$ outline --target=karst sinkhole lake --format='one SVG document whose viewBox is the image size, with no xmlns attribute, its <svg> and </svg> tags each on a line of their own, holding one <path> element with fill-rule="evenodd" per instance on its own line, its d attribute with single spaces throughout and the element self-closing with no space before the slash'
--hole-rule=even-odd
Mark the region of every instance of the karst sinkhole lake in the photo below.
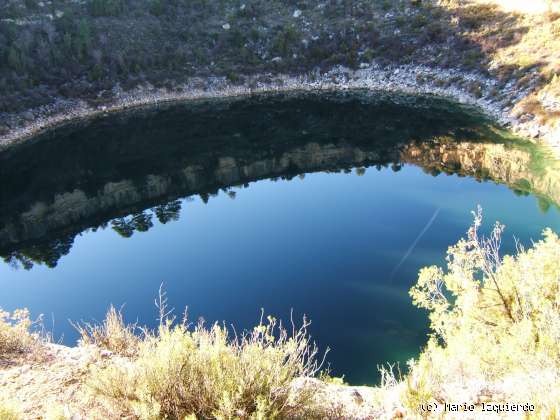
<svg viewBox="0 0 560 420">
<path fill-rule="evenodd" d="M 109 115 L 56 129 L 0 151 L 0 306 L 7 310 L 28 307 L 33 316 L 44 314 L 46 327 L 65 344 L 74 345 L 78 335 L 67 320 L 101 320 L 110 304 L 123 308 L 125 319 L 154 327 L 157 315 L 154 301 L 161 283 L 178 314 L 188 305 L 190 320 L 225 321 L 240 330 L 258 323 L 261 310 L 287 321 L 292 309 L 296 322 L 306 315 L 312 322 L 310 332 L 321 349 L 331 347 L 327 359 L 335 376 L 344 376 L 351 384 L 374 384 L 378 380 L 377 365 L 387 362 L 403 362 L 417 355 L 427 340 L 427 314 L 413 306 L 407 293 L 422 266 L 444 263 L 445 250 L 465 234 L 472 220 L 471 211 L 482 205 L 487 230 L 497 219 L 506 225 L 503 251 L 513 251 L 516 238 L 525 243 L 538 238 L 546 226 L 560 232 L 560 169 L 543 151 L 500 130 L 474 110 L 432 97 L 417 97 L 360 91 L 340 93 L 273 95 L 189 102 Z"/>
</svg>

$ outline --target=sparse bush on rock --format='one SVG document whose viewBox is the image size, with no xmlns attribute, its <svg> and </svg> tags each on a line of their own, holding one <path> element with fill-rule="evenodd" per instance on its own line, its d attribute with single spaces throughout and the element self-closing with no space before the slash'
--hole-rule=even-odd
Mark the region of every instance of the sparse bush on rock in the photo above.
<svg viewBox="0 0 560 420">
<path fill-rule="evenodd" d="M 34 323 L 30 318 L 28 309 L 20 309 L 10 313 L 0 309 L 0 358 L 16 354 L 20 354 L 31 351 L 40 345 L 40 339 L 38 334 L 30 331 Z"/>
<path fill-rule="evenodd" d="M 111 306 L 107 313 L 104 321 L 100 324 L 83 323 L 75 326 L 80 334 L 80 345 L 94 345 L 101 349 L 107 350 L 123 356 L 131 356 L 137 354 L 140 338 L 136 335 L 138 327 L 134 324 L 130 325 L 125 324 L 122 313 L 113 306 Z"/>
<path fill-rule="evenodd" d="M 218 324 L 207 327 L 202 324 L 191 327 L 185 322 L 176 325 L 170 320 L 164 320 L 156 332 L 149 333 L 139 342 L 137 356 L 126 359 L 116 359 L 106 367 L 94 370 L 90 376 L 89 385 L 97 396 L 104 397 L 109 405 L 120 411 L 146 419 L 161 418 L 232 418 L 246 419 L 291 418 L 302 417 L 312 396 L 309 392 L 290 393 L 291 383 L 295 378 L 314 376 L 319 372 L 320 366 L 317 357 L 317 348 L 308 340 L 306 321 L 300 329 L 293 329 L 291 334 L 271 316 L 251 331 L 239 336 L 227 328 Z"/>
<path fill-rule="evenodd" d="M 560 381 L 560 237 L 548 229 L 544 231 L 544 238 L 526 250 L 520 246 L 516 255 L 501 256 L 499 252 L 503 226 L 496 224 L 489 238 L 480 238 L 478 231 L 482 221 L 480 209 L 466 238 L 448 249 L 447 270 L 434 266 L 422 269 L 417 285 L 410 290 L 416 305 L 429 311 L 433 334 L 418 361 L 413 363 L 405 396 L 410 408 L 417 409 L 421 402 L 436 401 L 468 401 L 476 403 L 481 394 L 490 393 L 495 402 L 531 403 L 535 405 L 537 412 L 547 418 L 552 418 L 560 412 L 560 396 L 557 385 Z"/>
<path fill-rule="evenodd" d="M 0 420 L 20 420 L 23 418 L 18 406 L 14 402 L 8 401 L 4 401 L 0 398 Z"/>
</svg>

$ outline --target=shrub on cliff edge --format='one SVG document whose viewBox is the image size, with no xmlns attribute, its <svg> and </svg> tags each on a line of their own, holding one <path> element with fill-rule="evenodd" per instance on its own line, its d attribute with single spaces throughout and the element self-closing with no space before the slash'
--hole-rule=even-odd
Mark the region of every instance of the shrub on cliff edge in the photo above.
<svg viewBox="0 0 560 420">
<path fill-rule="evenodd" d="M 35 322 L 30 319 L 29 311 L 26 309 L 19 309 L 11 313 L 0 309 L 0 357 L 11 355 L 18 353 L 23 353 L 28 352 L 39 346 L 40 342 L 39 335 L 30 331 Z"/>
<path fill-rule="evenodd" d="M 122 313 L 111 305 L 102 324 L 83 323 L 74 325 L 80 335 L 79 345 L 94 345 L 102 349 L 108 350 L 122 356 L 132 356 L 136 354 L 140 340 L 136 333 L 138 328 L 136 324 L 129 325 L 125 324 Z"/>
<path fill-rule="evenodd" d="M 18 420 L 22 419 L 21 412 L 19 408 L 15 403 L 7 401 L 0 400 L 0 420 Z"/>
<path fill-rule="evenodd" d="M 417 283 L 410 292 L 416 305 L 429 311 L 433 333 L 426 348 L 416 363 L 412 363 L 406 396 L 410 409 L 417 409 L 419 403 L 430 400 L 456 402 L 468 400 L 470 386 L 474 403 L 480 403 L 482 393 L 495 402 L 533 403 L 540 414 L 547 417 L 560 414 L 560 393 L 557 386 L 560 381 L 560 238 L 549 229 L 544 231 L 544 238 L 527 250 L 518 245 L 517 255 L 501 256 L 499 252 L 503 226 L 496 224 L 489 238 L 479 237 L 478 230 L 482 219 L 480 209 L 466 238 L 448 249 L 447 271 L 435 266 L 422 269 Z"/>
<path fill-rule="evenodd" d="M 143 418 L 185 418 L 192 415 L 198 418 L 238 418 L 242 419 L 297 418 L 307 406 L 313 395 L 303 392 L 295 396 L 290 393 L 290 386 L 294 378 L 317 375 L 321 365 L 317 359 L 317 347 L 309 342 L 306 321 L 300 329 L 293 328 L 291 335 L 271 316 L 251 331 L 239 337 L 227 328 L 218 324 L 207 327 L 200 323 L 193 328 L 185 322 L 176 325 L 170 320 L 164 320 L 156 333 L 147 333 L 139 343 L 137 355 L 131 358 L 116 359 L 105 368 L 96 370 L 91 376 L 90 385 L 95 394 L 105 398 L 116 410 Z"/>
</svg>

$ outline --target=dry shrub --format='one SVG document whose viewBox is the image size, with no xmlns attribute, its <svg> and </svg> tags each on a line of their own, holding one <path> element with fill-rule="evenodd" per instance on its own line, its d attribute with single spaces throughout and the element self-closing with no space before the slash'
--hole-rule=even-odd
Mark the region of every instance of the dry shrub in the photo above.
<svg viewBox="0 0 560 420">
<path fill-rule="evenodd" d="M 31 332 L 32 328 L 40 321 L 34 321 L 30 319 L 29 311 L 26 309 L 18 309 L 11 313 L 0 309 L 0 357 L 29 352 L 39 347 L 41 342 L 39 333 Z"/>
<path fill-rule="evenodd" d="M 105 349 L 123 356 L 133 356 L 137 352 L 140 339 L 136 334 L 138 327 L 134 324 L 125 324 L 121 311 L 116 310 L 114 306 L 110 306 L 104 321 L 100 324 L 82 323 L 74 326 L 80 334 L 80 345 L 95 345 L 100 348 Z"/>
<path fill-rule="evenodd" d="M 0 398 L 0 420 L 19 420 L 24 419 L 20 409 L 16 403 L 9 401 L 5 401 Z"/>
<path fill-rule="evenodd" d="M 139 342 L 137 357 L 112 361 L 108 367 L 94 371 L 90 383 L 95 394 L 104 397 L 114 409 L 146 419 L 167 418 L 182 419 L 190 415 L 199 418 L 241 419 L 290 418 L 302 416 L 312 396 L 310 392 L 303 392 L 296 395 L 290 392 L 292 380 L 299 377 L 314 376 L 319 372 L 321 365 L 317 358 L 317 347 L 309 341 L 306 321 L 300 329 L 293 328 L 291 334 L 271 316 L 252 330 L 239 337 L 223 325 L 215 324 L 208 328 L 201 323 L 193 327 L 185 323 L 175 324 L 170 320 L 163 320 L 157 332 L 149 333 Z"/>
<path fill-rule="evenodd" d="M 430 400 L 463 401 L 469 396 L 464 387 L 475 386 L 471 395 L 475 398 L 486 389 L 500 390 L 509 402 L 535 404 L 540 415 L 548 417 L 560 413 L 560 393 L 557 386 L 560 381 L 560 238 L 549 229 L 544 231 L 544 238 L 527 250 L 519 246 L 516 255 L 500 256 L 499 251 L 503 226 L 497 224 L 489 238 L 479 238 L 478 231 L 482 219 L 480 208 L 466 240 L 462 239 L 448 250 L 447 271 L 435 266 L 422 269 L 416 286 L 410 289 L 415 305 L 429 310 L 433 335 L 417 363 L 412 363 L 412 370 L 408 380 L 408 390 L 405 396 L 410 408 L 415 409 L 419 403 Z M 453 391 L 453 384 L 462 384 Z"/>
</svg>

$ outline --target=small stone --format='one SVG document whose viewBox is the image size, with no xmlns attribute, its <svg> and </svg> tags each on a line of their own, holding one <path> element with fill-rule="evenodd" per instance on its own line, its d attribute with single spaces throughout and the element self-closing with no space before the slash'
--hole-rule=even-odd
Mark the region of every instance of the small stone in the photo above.
<svg viewBox="0 0 560 420">
<path fill-rule="evenodd" d="M 527 114 L 522 114 L 518 119 L 519 122 L 522 123 L 526 123 L 530 121 L 535 117 L 531 114 L 525 113 Z"/>
<path fill-rule="evenodd" d="M 107 358 L 111 356 L 112 356 L 113 353 L 111 351 L 107 350 L 101 350 L 100 352 L 100 356 L 103 358 Z"/>
<path fill-rule="evenodd" d="M 529 128 L 528 133 L 530 137 L 535 138 L 539 137 L 540 134 L 539 127 L 534 125 Z"/>
<path fill-rule="evenodd" d="M 364 400 L 361 394 L 356 390 L 354 390 L 352 395 L 354 399 L 357 404 L 361 404 L 365 401 Z"/>
<path fill-rule="evenodd" d="M 546 126 L 539 126 L 539 137 L 543 137 L 547 136 L 550 132 L 550 128 Z"/>
<path fill-rule="evenodd" d="M 404 418 L 405 416 L 405 412 L 402 410 L 398 408 L 394 410 L 391 417 L 393 419 Z"/>
</svg>

